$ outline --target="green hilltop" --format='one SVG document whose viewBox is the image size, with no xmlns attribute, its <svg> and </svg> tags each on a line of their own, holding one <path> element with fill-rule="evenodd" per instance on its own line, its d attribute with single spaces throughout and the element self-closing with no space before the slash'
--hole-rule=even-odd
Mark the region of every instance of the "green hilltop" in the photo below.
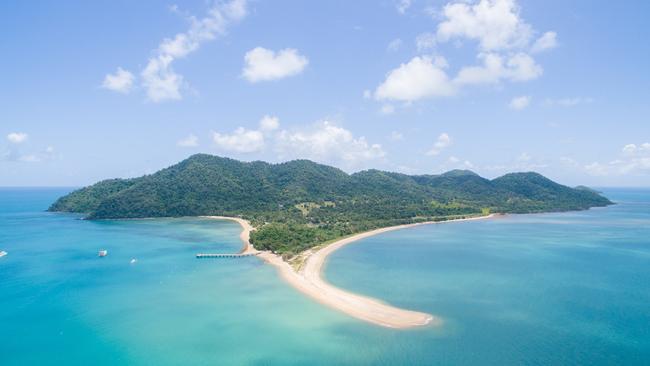
<svg viewBox="0 0 650 366">
<path fill-rule="evenodd" d="M 563 186 L 537 173 L 511 173 L 489 181 L 468 170 L 455 170 L 439 175 L 409 175 L 376 170 L 369 170 L 348 174 L 336 168 L 305 160 L 298 160 L 277 164 L 262 162 L 245 162 L 204 154 L 196 154 L 179 163 L 150 175 L 129 179 L 109 179 L 75 191 L 59 199 L 50 207 L 49 211 L 84 213 L 88 219 L 105 219 L 212 215 L 239 216 L 250 220 L 257 229 L 251 235 L 251 240 L 257 248 L 270 250 L 287 255 L 297 254 L 303 250 L 340 237 L 376 228 L 407 223 L 484 215 L 488 213 L 523 213 L 580 210 L 612 204 L 609 200 L 593 190 Z"/>
</svg>

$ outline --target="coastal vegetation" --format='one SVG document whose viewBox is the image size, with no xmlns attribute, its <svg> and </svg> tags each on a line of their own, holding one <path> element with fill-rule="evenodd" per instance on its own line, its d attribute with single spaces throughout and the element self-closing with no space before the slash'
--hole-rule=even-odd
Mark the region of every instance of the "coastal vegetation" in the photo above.
<svg viewBox="0 0 650 366">
<path fill-rule="evenodd" d="M 291 256 L 311 247 L 348 235 L 386 226 L 485 215 L 491 213 L 523 213 L 580 210 L 612 203 L 592 189 L 566 187 L 554 182 L 535 172 L 513 173 L 491 180 L 466 170 L 455 170 L 439 175 L 410 175 L 374 170 L 348 174 L 336 168 L 305 160 L 296 160 L 284 163 L 246 162 L 198 153 L 179 163 L 153 174 L 137 178 L 106 180 L 75 191 L 57 200 L 48 210 L 53 211 L 84 213 L 88 219 L 197 216 L 204 215 L 237 216 L 250 220 L 256 230 L 251 233 L 251 241 L 257 248 Z"/>
</svg>

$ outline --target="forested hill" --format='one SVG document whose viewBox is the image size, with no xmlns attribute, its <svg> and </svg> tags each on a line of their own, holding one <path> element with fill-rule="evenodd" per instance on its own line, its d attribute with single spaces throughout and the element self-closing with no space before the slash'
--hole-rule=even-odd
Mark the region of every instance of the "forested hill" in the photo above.
<svg viewBox="0 0 650 366">
<path fill-rule="evenodd" d="M 582 188 L 576 189 L 558 184 L 536 173 L 512 173 L 493 180 L 485 179 L 470 171 L 455 170 L 439 175 L 409 175 L 373 170 L 362 171 L 350 175 L 336 168 L 304 160 L 297 160 L 279 164 L 260 162 L 246 162 L 198 153 L 177 164 L 151 175 L 130 179 L 110 179 L 75 191 L 57 200 L 48 210 L 84 213 L 90 219 L 214 215 L 234 215 L 248 217 L 261 229 L 252 238 L 262 245 L 262 234 L 277 235 L 282 239 L 283 232 L 301 233 L 296 239 L 302 243 L 286 244 L 292 248 L 271 248 L 279 251 L 296 252 L 296 245 L 309 246 L 321 241 L 376 227 L 435 218 L 441 219 L 461 215 L 475 215 L 488 212 L 517 213 L 576 210 L 611 204 L 609 200 L 592 190 Z M 265 238 L 277 242 L 278 238 Z"/>
</svg>

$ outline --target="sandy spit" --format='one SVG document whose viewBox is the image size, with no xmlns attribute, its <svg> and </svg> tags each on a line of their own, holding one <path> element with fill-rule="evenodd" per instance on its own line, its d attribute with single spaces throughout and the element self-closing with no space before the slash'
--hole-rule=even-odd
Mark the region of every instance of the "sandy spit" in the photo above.
<svg viewBox="0 0 650 366">
<path fill-rule="evenodd" d="M 241 218 L 218 216 L 207 216 L 214 219 L 237 221 L 243 227 L 240 236 L 243 243 L 242 253 L 255 253 L 260 258 L 278 269 L 283 279 L 295 288 L 319 302 L 325 305 L 359 319 L 381 326 L 403 329 L 431 325 L 437 326 L 442 324 L 442 319 L 430 314 L 395 307 L 376 299 L 349 292 L 333 286 L 324 280 L 321 276 L 323 267 L 328 256 L 337 250 L 355 241 L 386 232 L 423 225 L 475 220 L 493 217 L 494 215 L 443 221 L 408 224 L 382 228 L 358 234 L 339 240 L 319 249 L 307 252 L 303 266 L 297 271 L 279 256 L 269 251 L 258 251 L 249 243 L 250 233 L 253 229 L 249 222 Z"/>
</svg>

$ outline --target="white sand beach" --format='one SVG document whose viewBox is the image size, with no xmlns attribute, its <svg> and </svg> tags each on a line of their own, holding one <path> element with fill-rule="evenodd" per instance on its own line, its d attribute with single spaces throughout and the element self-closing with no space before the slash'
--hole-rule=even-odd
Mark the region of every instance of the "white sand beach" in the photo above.
<svg viewBox="0 0 650 366">
<path fill-rule="evenodd" d="M 297 270 L 279 256 L 268 251 L 258 251 L 249 242 L 250 233 L 253 229 L 249 222 L 240 218 L 217 216 L 210 216 L 210 218 L 236 221 L 242 226 L 243 230 L 240 236 L 244 245 L 241 253 L 253 253 L 278 269 L 282 277 L 295 288 L 323 304 L 357 318 L 377 325 L 394 328 L 409 328 L 428 325 L 442 325 L 442 319 L 430 314 L 398 308 L 385 303 L 379 300 L 349 292 L 336 287 L 325 281 L 321 276 L 324 265 L 328 256 L 335 251 L 358 240 L 382 233 L 422 225 L 474 220 L 490 218 L 495 215 L 443 221 L 437 222 L 427 222 L 386 227 L 354 235 L 337 241 L 321 248 L 307 251 L 304 256 L 304 265 Z"/>
</svg>

